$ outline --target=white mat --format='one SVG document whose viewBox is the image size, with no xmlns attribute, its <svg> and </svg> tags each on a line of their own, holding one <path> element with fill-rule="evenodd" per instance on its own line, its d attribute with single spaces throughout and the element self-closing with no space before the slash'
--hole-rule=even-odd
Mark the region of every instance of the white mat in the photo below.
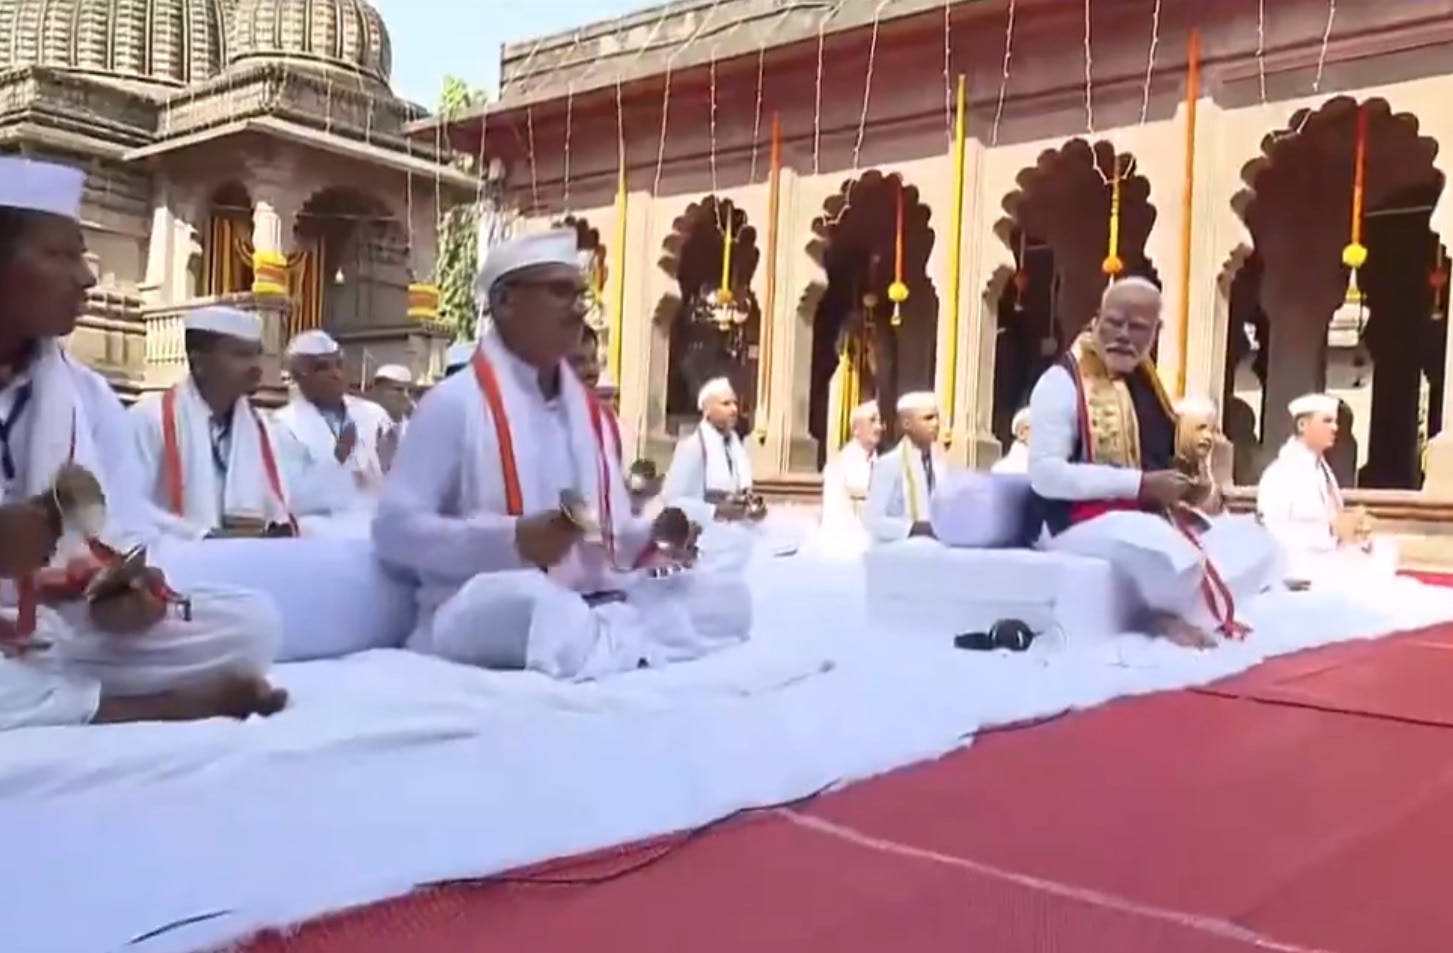
<svg viewBox="0 0 1453 953">
<path fill-rule="evenodd" d="M 1116 696 L 1209 681 L 1286 650 L 1453 619 L 1453 594 L 1410 586 L 1379 609 L 1312 594 L 1266 597 L 1247 612 L 1259 629 L 1252 642 L 1196 654 L 1134 636 L 1016 656 L 968 653 L 931 643 L 874 638 L 865 627 L 860 569 L 799 558 L 754 563 L 761 626 L 756 643 L 689 666 L 629 674 L 602 686 L 560 686 L 535 677 L 466 671 L 393 651 L 284 667 L 281 678 L 295 691 L 295 707 L 270 722 L 39 730 L 0 735 L 0 805 L 8 877 L 0 898 L 0 950 L 30 953 L 113 953 L 137 937 L 189 920 L 129 949 L 147 953 L 188 953 L 339 908 L 393 896 L 440 879 L 485 875 L 527 863 L 699 825 L 743 808 L 778 803 L 952 751 L 981 726 L 1097 704 Z"/>
</svg>

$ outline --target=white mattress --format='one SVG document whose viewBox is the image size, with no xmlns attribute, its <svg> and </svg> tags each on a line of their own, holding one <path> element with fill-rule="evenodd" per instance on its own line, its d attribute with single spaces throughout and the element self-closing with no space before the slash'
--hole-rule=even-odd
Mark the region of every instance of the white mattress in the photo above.
<svg viewBox="0 0 1453 953">
<path fill-rule="evenodd" d="M 6 888 L 0 892 L 0 950 L 33 953 L 190 953 L 242 938 L 260 927 L 287 924 L 447 878 L 485 875 L 539 860 L 703 824 L 743 808 L 775 804 L 950 752 L 984 726 L 1103 703 L 1113 697 L 1205 682 L 1295 648 L 1453 619 L 1453 594 L 1414 587 L 1377 606 L 1351 604 L 1336 594 L 1277 594 L 1244 607 L 1257 632 L 1251 641 L 1193 653 L 1129 634 L 1018 655 L 962 652 L 937 643 L 893 638 L 866 625 L 861 567 L 796 558 L 753 562 L 758 626 L 753 643 L 694 664 L 627 674 L 599 685 L 561 685 L 527 673 L 486 673 L 394 651 L 283 666 L 278 675 L 294 692 L 294 707 L 271 721 L 26 730 L 0 735 L 0 816 L 4 821 Z"/>
<path fill-rule="evenodd" d="M 1079 641 L 1110 638 L 1125 628 L 1124 598 L 1119 596 L 1117 578 L 1107 562 L 1065 554 L 1023 549 L 955 549 L 930 539 L 914 538 L 872 548 L 865 557 L 869 619 L 877 628 L 903 636 L 935 638 L 947 644 L 956 634 L 986 630 L 998 620 L 1008 618 L 1021 620 L 1037 633 L 1061 640 Z"/>
</svg>

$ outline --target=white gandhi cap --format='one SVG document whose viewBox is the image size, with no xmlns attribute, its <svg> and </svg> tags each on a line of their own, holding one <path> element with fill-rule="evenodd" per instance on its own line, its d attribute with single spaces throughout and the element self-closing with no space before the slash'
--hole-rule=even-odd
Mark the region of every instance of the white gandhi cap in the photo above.
<svg viewBox="0 0 1453 953">
<path fill-rule="evenodd" d="M 1030 424 L 1030 412 L 1028 407 L 1024 407 L 1017 411 L 1014 415 L 1011 421 L 1011 433 L 1017 435 L 1022 428 Z"/>
<path fill-rule="evenodd" d="M 612 396 L 618 394 L 618 387 L 608 371 L 604 370 L 600 373 L 595 389 L 596 394 L 606 396 Z"/>
<path fill-rule="evenodd" d="M 1177 414 L 1181 416 L 1196 417 L 1210 417 L 1214 418 L 1217 414 L 1217 406 L 1210 398 L 1200 395 L 1192 395 L 1183 398 L 1176 403 L 1175 408 Z"/>
<path fill-rule="evenodd" d="M 381 380 L 410 386 L 413 382 L 413 375 L 406 367 L 396 364 L 386 364 L 378 367 L 374 373 L 375 381 Z"/>
<path fill-rule="evenodd" d="M 1313 414 L 1321 414 L 1336 417 L 1339 409 L 1337 399 L 1329 395 L 1320 393 L 1310 393 L 1297 398 L 1289 403 L 1288 410 L 1291 416 L 1295 418 Z"/>
<path fill-rule="evenodd" d="M 294 337 L 286 349 L 286 357 L 290 359 L 300 356 L 316 357 L 330 355 L 339 353 L 340 348 L 336 340 L 324 331 L 316 329 L 302 332 Z"/>
<path fill-rule="evenodd" d="M 897 402 L 896 408 L 899 413 L 936 411 L 939 407 L 936 395 L 930 391 L 917 391 L 902 395 Z"/>
<path fill-rule="evenodd" d="M 85 173 L 79 169 L 55 163 L 34 160 L 16 156 L 0 156 L 0 206 L 18 210 L 45 213 L 79 221 L 84 193 Z"/>
<path fill-rule="evenodd" d="M 876 401 L 867 401 L 856 406 L 850 416 L 850 422 L 854 424 L 870 420 L 879 414 L 878 406 Z"/>
<path fill-rule="evenodd" d="M 557 229 L 549 231 L 515 237 L 489 249 L 477 276 L 474 288 L 477 301 L 487 304 L 491 290 L 503 278 L 514 272 L 537 265 L 556 264 L 579 269 L 577 234 L 574 229 Z"/>
<path fill-rule="evenodd" d="M 207 332 L 244 341 L 260 343 L 262 339 L 262 323 L 257 315 L 230 307 L 215 305 L 192 310 L 184 318 L 184 330 Z"/>
<path fill-rule="evenodd" d="M 730 399 L 736 396 L 733 386 L 726 377 L 718 377 L 707 382 L 698 392 L 697 405 L 699 411 L 704 411 L 708 403 L 715 399 Z"/>
</svg>

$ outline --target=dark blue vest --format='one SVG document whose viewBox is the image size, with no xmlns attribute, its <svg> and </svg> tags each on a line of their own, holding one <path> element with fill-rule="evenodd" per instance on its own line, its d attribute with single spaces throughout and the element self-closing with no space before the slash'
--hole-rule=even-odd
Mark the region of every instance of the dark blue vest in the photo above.
<svg viewBox="0 0 1453 953">
<path fill-rule="evenodd" d="M 1166 410 L 1154 385 L 1142 371 L 1127 377 L 1127 384 L 1138 423 L 1142 470 L 1146 472 L 1173 468 L 1175 455 L 1175 420 Z M 1035 494 L 1034 500 L 1044 525 L 1052 535 L 1062 532 L 1071 525 L 1071 502 L 1044 498 Z M 1086 406 L 1082 392 L 1077 402 L 1078 423 L 1076 440 L 1070 459 L 1071 463 L 1090 463 L 1084 441 Z M 1072 354 L 1067 353 L 1056 363 L 1068 372 L 1078 388 L 1080 380 L 1077 363 Z"/>
</svg>

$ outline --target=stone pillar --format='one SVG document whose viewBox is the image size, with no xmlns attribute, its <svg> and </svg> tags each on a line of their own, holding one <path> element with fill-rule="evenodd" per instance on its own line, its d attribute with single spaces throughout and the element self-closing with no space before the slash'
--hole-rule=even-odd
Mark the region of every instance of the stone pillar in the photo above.
<svg viewBox="0 0 1453 953">
<path fill-rule="evenodd" d="M 801 176 L 786 156 L 780 182 L 779 208 L 783 217 L 779 225 L 778 266 L 772 336 L 770 416 L 762 452 L 768 466 L 775 460 L 777 474 L 817 472 L 818 442 L 808 430 L 812 379 L 814 313 L 802 311 L 803 300 L 815 301 L 814 285 L 820 290 L 828 280 L 822 268 L 806 249 L 814 217 L 820 213 L 825 199 L 835 192 L 841 176 Z"/>
<path fill-rule="evenodd" d="M 995 152 L 978 140 L 970 139 L 966 145 L 965 167 L 966 184 L 962 270 L 959 365 L 955 399 L 957 412 L 947 424 L 951 435 L 949 454 L 954 463 L 985 469 L 998 460 L 1002 449 L 992 431 L 999 292 L 1015 271 L 1014 253 L 994 231 L 1003 195 L 1014 189 L 1018 165 L 1013 161 L 996 161 Z"/>
</svg>

